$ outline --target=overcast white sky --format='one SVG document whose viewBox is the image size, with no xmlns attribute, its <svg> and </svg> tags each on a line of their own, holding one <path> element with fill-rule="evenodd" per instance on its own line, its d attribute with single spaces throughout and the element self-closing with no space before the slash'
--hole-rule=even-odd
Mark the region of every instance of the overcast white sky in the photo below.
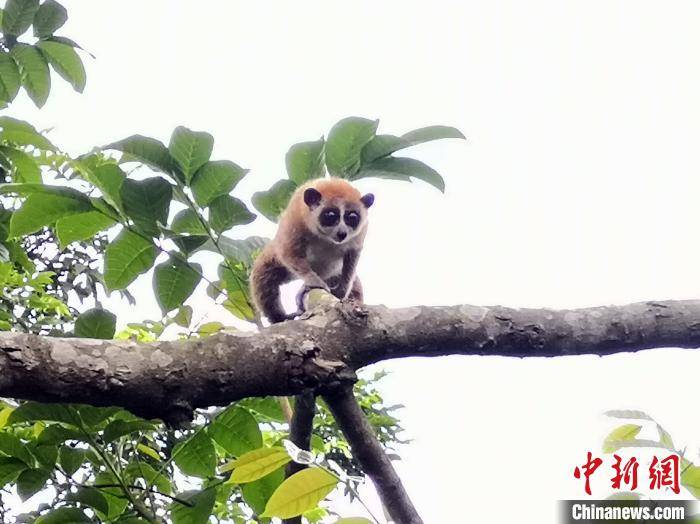
<svg viewBox="0 0 700 524">
<path fill-rule="evenodd" d="M 352 114 L 381 119 L 380 130 L 394 134 L 434 123 L 456 125 L 469 141 L 442 141 L 409 152 L 437 168 L 448 182 L 445 196 L 426 185 L 364 180 L 360 187 L 377 195 L 360 270 L 368 302 L 393 306 L 458 303 L 569 307 L 700 296 L 700 176 L 700 74 L 698 64 L 700 5 L 697 1 L 592 0 L 464 1 L 119 1 L 65 0 L 71 17 L 63 32 L 98 56 L 89 62 L 86 94 L 75 95 L 65 83 L 57 80 L 46 108 L 38 112 L 24 99 L 13 106 L 12 114 L 53 129 L 54 142 L 75 154 L 137 132 L 167 140 L 176 124 L 211 132 L 216 138 L 214 157 L 233 160 L 253 171 L 237 188 L 244 198 L 284 176 L 284 154 L 292 142 L 319 138 L 338 119 Z M 400 473 L 426 522 L 555 522 L 556 500 L 584 496 L 571 471 L 615 424 L 600 413 L 620 407 L 643 409 L 658 417 L 693 460 L 698 458 L 700 423 L 696 413 L 699 352 L 658 349 L 644 354 L 550 360 L 464 357 L 403 361 L 381 365 L 394 373 L 383 385 L 388 402 L 406 404 L 401 416 L 413 444 L 404 448 Z M 139 311 L 114 303 L 121 321 L 159 315 L 146 280 L 139 290 Z M 274 226 L 262 219 L 236 234 L 273 234 Z M 225 311 L 211 310 L 209 318 L 229 320 Z M 605 480 L 594 495 L 609 494 Z M 205 300 L 197 300 L 198 312 L 209 306 Z"/>
</svg>

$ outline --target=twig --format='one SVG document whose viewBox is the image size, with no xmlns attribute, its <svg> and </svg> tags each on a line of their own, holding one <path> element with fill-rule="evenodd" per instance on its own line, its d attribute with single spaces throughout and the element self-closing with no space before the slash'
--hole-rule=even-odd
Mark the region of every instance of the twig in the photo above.
<svg viewBox="0 0 700 524">
<path fill-rule="evenodd" d="M 353 454 L 360 464 L 365 472 L 372 480 L 376 487 L 382 502 L 392 519 L 398 524 L 423 524 L 423 520 L 419 516 L 390 461 L 376 437 L 372 428 L 354 397 L 351 386 L 343 386 L 325 394 L 323 397 L 350 445 Z"/>
</svg>

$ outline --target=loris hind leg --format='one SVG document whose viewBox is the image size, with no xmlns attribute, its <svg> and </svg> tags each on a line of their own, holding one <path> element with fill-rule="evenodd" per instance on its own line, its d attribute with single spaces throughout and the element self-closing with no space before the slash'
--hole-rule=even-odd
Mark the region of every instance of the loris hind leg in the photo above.
<svg viewBox="0 0 700 524">
<path fill-rule="evenodd" d="M 280 297 L 280 286 L 292 280 L 292 275 L 277 259 L 273 254 L 263 251 L 256 260 L 251 275 L 251 294 L 258 311 L 265 315 L 270 323 L 279 323 L 289 318 L 282 305 Z"/>
</svg>

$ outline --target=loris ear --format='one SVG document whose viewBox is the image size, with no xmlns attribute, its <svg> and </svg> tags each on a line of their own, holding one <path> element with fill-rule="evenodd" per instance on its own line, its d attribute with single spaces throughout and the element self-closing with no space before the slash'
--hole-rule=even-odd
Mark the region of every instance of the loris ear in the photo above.
<svg viewBox="0 0 700 524">
<path fill-rule="evenodd" d="M 360 200 L 364 204 L 365 208 L 367 208 L 371 207 L 374 202 L 374 195 L 371 193 L 365 194 L 367 195 L 362 196 Z"/>
<path fill-rule="evenodd" d="M 304 193 L 304 201 L 309 208 L 313 208 L 317 206 L 320 202 L 322 197 L 321 193 L 317 190 L 313 188 L 307 188 Z"/>
</svg>

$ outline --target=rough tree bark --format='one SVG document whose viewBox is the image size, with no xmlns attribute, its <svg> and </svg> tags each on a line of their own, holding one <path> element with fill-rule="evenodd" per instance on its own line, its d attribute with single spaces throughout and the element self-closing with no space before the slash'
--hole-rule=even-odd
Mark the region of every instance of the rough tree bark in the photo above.
<svg viewBox="0 0 700 524">
<path fill-rule="evenodd" d="M 49 402 L 71 402 L 122 406 L 142 416 L 175 422 L 191 417 L 193 409 L 229 403 L 246 397 L 275 395 L 288 396 L 350 378 L 361 367 L 387 359 L 416 356 L 467 355 L 495 355 L 521 357 L 548 357 L 588 354 L 607 354 L 657 348 L 700 348 L 700 301 L 640 302 L 622 306 L 607 306 L 571 310 L 521 309 L 469 306 L 390 308 L 382 306 L 358 306 L 348 303 L 324 303 L 298 319 L 253 332 L 220 333 L 201 340 L 147 343 L 124 341 L 42 337 L 20 333 L 0 332 L 0 396 Z"/>
<path fill-rule="evenodd" d="M 257 332 L 220 333 L 201 340 L 139 344 L 132 342 L 40 337 L 21 333 L 0 333 L 0 396 L 48 402 L 64 402 L 122 406 L 145 418 L 160 418 L 174 425 L 190 419 L 194 409 L 230 403 L 251 396 L 291 396 L 307 390 L 325 396 L 351 444 L 364 446 L 353 452 L 380 490 L 401 502 L 385 501 L 387 507 L 395 506 L 395 522 L 420 522 L 407 497 L 396 495 L 404 492 L 389 462 L 378 456 L 370 434 L 354 429 L 357 412 L 347 396 L 337 395 L 354 382 L 356 369 L 387 359 L 415 356 L 466 355 L 495 355 L 521 357 L 548 357 L 588 354 L 602 355 L 656 348 L 700 348 L 700 301 L 641 302 L 622 306 L 606 306 L 570 310 L 522 309 L 470 306 L 390 308 L 338 302 L 325 293 L 301 319 L 274 325 Z"/>
</svg>

